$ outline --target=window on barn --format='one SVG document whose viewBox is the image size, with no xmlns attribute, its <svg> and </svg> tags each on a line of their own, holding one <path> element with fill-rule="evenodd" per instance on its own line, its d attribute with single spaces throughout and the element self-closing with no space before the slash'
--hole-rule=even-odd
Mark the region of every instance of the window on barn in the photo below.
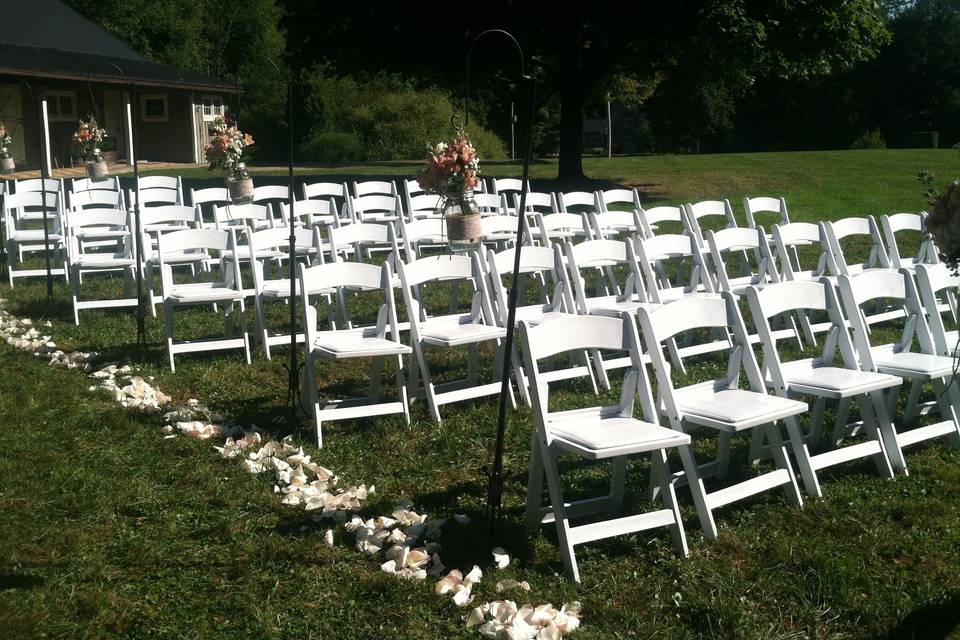
<svg viewBox="0 0 960 640">
<path fill-rule="evenodd" d="M 151 122 L 163 122 L 168 121 L 168 103 L 166 94 L 150 94 L 141 96 L 141 120 Z"/>
</svg>

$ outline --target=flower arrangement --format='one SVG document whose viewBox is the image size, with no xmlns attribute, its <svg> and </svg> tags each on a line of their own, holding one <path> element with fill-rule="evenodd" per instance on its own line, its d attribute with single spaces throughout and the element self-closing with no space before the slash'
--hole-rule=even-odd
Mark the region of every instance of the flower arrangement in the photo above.
<svg viewBox="0 0 960 640">
<path fill-rule="evenodd" d="M 8 131 L 5 123 L 0 119 L 0 159 L 5 159 L 11 157 L 8 149 L 12 143 L 12 137 Z"/>
<path fill-rule="evenodd" d="M 480 173 L 478 156 L 466 133 L 462 128 L 458 128 L 454 137 L 449 143 L 441 142 L 428 151 L 426 163 L 417 176 L 418 183 L 427 193 L 445 195 L 461 194 L 478 186 Z"/>
<path fill-rule="evenodd" d="M 243 133 L 233 124 L 228 124 L 223 117 L 217 117 L 210 126 L 211 139 L 204 149 L 206 159 L 209 163 L 209 170 L 219 169 L 229 177 L 236 177 L 245 172 L 243 157 L 246 148 L 254 145 L 254 141 L 250 134 Z"/>
<path fill-rule="evenodd" d="M 917 176 L 926 188 L 926 195 L 931 206 L 926 221 L 927 230 L 932 236 L 940 252 L 942 260 L 955 272 L 960 271 L 960 181 L 952 181 L 942 193 L 934 184 L 934 175 L 928 171 L 924 171 Z"/>
<path fill-rule="evenodd" d="M 99 147 L 103 140 L 107 134 L 106 130 L 99 126 L 94 116 L 88 115 L 87 121 L 80 119 L 78 127 L 73 134 L 71 142 L 75 155 L 82 158 L 87 161 L 96 162 L 102 162 L 102 158 Z"/>
</svg>

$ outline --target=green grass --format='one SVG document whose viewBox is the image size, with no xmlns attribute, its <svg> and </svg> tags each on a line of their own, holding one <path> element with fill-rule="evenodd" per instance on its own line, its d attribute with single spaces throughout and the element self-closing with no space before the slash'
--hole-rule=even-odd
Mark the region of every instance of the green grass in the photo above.
<svg viewBox="0 0 960 640">
<path fill-rule="evenodd" d="M 401 581 L 380 572 L 377 562 L 353 550 L 351 537 L 339 530 L 334 548 L 325 547 L 319 527 L 301 510 L 281 506 L 268 479 L 246 475 L 235 461 L 221 460 L 209 442 L 161 438 L 159 418 L 136 417 L 88 390 L 91 381 L 0 345 L 0 637 L 264 638 L 477 638 L 479 634 L 462 628 L 461 611 L 426 585 Z M 564 577 L 551 527 L 528 539 L 522 528 L 530 421 L 526 408 L 508 414 L 506 517 L 496 542 L 488 538 L 484 514 L 486 468 L 492 457 L 496 405 L 493 400 L 445 406 L 442 426 L 430 423 L 422 402 L 415 403 L 411 428 L 395 417 L 325 424 L 325 449 L 309 451 L 348 482 L 375 483 L 379 492 L 366 512 L 385 513 L 397 497 L 408 497 L 434 518 L 469 513 L 471 526 L 446 525 L 440 555 L 451 568 L 480 564 L 488 574 L 477 591 L 481 600 L 497 599 L 493 584 L 504 576 L 529 581 L 534 591 L 509 596 L 535 603 L 581 600 L 585 606 L 580 638 L 943 638 L 960 623 L 960 452 L 940 443 L 907 452 L 912 475 L 889 482 L 877 477 L 870 463 L 845 465 L 822 477 L 825 499 L 791 510 L 780 493 L 771 493 L 719 512 L 720 540 L 704 541 L 687 489 L 679 491 L 692 556 L 678 561 L 665 531 L 618 538 L 578 548 L 583 584 L 575 585 Z M 953 153 L 924 151 L 854 152 L 586 159 L 587 173 L 606 182 L 638 185 L 653 203 L 728 196 L 737 210 L 742 194 L 783 194 L 796 221 L 918 209 L 924 205 L 916 171 L 928 167 L 946 178 L 960 165 Z M 179 356 L 176 375 L 167 371 L 161 321 L 148 319 L 148 350 L 138 353 L 133 346 L 136 325 L 128 313 L 83 311 L 81 327 L 73 327 L 67 292 L 59 284 L 49 304 L 39 282 L 0 290 L 15 315 L 52 320 L 55 339 L 62 348 L 96 348 L 101 362 L 132 360 L 178 401 L 197 396 L 242 424 L 255 423 L 268 434 L 310 440 L 310 432 L 271 424 L 284 405 L 287 351 L 278 347 L 268 362 L 258 350 L 248 368 L 237 355 Z M 604 468 L 561 461 L 573 496 L 601 487 Z M 343 389 L 364 383 L 365 368 L 350 366 L 318 368 L 322 386 Z M 190 335 L 217 332 L 222 323 L 208 310 L 178 312 L 178 330 Z M 628 505 L 641 507 L 648 463 L 638 460 L 630 465 Z M 493 572 L 488 549 L 499 543 L 517 559 L 505 572 Z M 750 477 L 745 440 L 736 439 L 732 467 L 735 477 Z M 563 405 L 592 400 L 580 384 L 556 394 Z M 719 363 L 710 359 L 692 369 L 691 377 L 711 375 Z M 366 167 L 383 175 L 410 175 L 412 167 Z M 465 354 L 444 357 L 443 367 L 460 372 Z M 271 311 L 272 326 L 282 325 L 287 309 L 277 304 Z M 516 175 L 517 167 L 496 165 L 487 174 Z M 698 438 L 697 455 L 709 456 L 714 443 Z M 117 289 L 117 280 L 90 281 L 99 290 Z M 548 177 L 555 167 L 538 163 L 536 174 Z"/>
</svg>

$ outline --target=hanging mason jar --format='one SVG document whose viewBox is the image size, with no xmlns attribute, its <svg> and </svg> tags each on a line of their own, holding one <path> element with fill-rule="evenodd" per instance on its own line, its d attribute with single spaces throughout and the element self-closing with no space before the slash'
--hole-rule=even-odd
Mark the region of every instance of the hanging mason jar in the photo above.
<svg viewBox="0 0 960 640">
<path fill-rule="evenodd" d="M 226 184 L 232 204 L 247 204 L 253 202 L 254 192 L 254 188 L 253 181 L 244 163 L 238 163 L 235 169 L 227 173 Z"/>
<path fill-rule="evenodd" d="M 10 174 L 14 173 L 16 169 L 14 160 L 9 153 L 8 149 L 5 146 L 0 149 L 0 173 L 5 174 Z"/>
<path fill-rule="evenodd" d="M 99 149 L 93 149 L 92 159 L 87 160 L 86 165 L 86 171 L 89 179 L 95 182 L 99 182 L 109 178 L 109 172 L 107 164 L 102 157 Z"/>
<path fill-rule="evenodd" d="M 472 188 L 445 194 L 438 204 L 439 209 L 444 219 L 449 252 L 454 253 L 464 253 L 480 249 L 481 243 L 481 215 L 478 207 L 474 199 Z"/>
</svg>

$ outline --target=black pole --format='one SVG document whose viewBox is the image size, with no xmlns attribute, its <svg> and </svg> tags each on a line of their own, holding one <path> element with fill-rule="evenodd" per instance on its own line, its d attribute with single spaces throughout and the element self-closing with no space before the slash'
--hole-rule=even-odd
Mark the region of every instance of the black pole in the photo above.
<svg viewBox="0 0 960 640">
<path fill-rule="evenodd" d="M 293 118 L 293 79 L 287 79 L 288 154 L 289 249 L 290 287 L 289 305 L 290 313 L 290 353 L 288 367 L 288 385 L 286 403 L 289 424 L 293 424 L 299 404 L 299 372 L 297 340 L 297 301 L 296 278 L 296 226 L 294 184 L 294 141 Z M 260 56 L 274 66 L 279 82 L 283 81 L 279 65 L 272 59 L 266 56 Z"/>
<path fill-rule="evenodd" d="M 531 140 L 535 98 L 535 80 L 524 72 L 524 54 L 517 40 L 509 32 L 499 29 L 492 29 L 480 33 L 474 39 L 468 51 L 466 67 L 466 80 L 465 123 L 469 124 L 469 79 L 470 65 L 473 49 L 479 39 L 489 34 L 501 34 L 513 42 L 519 54 L 521 78 L 529 85 L 529 106 L 522 176 L 522 185 L 520 204 L 517 213 L 517 228 L 514 253 L 514 267 L 508 301 L 508 312 L 499 398 L 495 452 L 493 467 L 489 477 L 488 496 L 488 512 L 491 529 L 491 535 L 495 535 L 497 523 L 501 515 L 503 483 L 503 458 L 505 446 L 506 408 L 512 370 L 512 360 L 521 252 L 523 242 L 524 214 L 531 156 Z"/>
</svg>

